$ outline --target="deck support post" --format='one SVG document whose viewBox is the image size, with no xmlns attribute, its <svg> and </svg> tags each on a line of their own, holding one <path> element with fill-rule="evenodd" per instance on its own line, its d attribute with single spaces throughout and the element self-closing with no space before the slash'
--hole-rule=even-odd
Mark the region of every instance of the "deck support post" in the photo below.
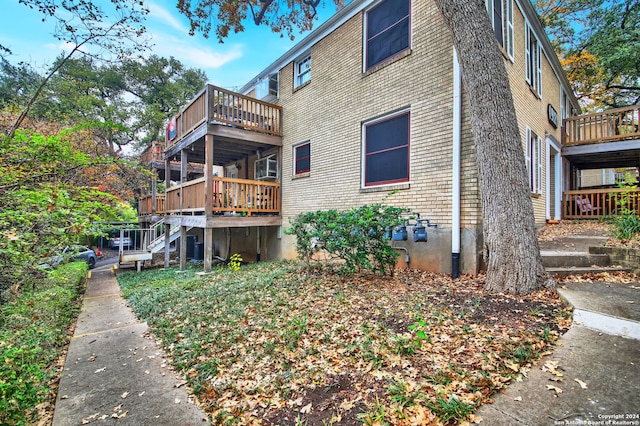
<svg viewBox="0 0 640 426">
<path fill-rule="evenodd" d="M 170 264 L 170 239 L 171 225 L 165 222 L 164 228 L 165 226 L 164 239 L 165 239 L 164 246 L 164 268 L 169 268 Z"/>
<path fill-rule="evenodd" d="M 204 186 L 204 201 L 205 217 L 210 218 L 213 214 L 213 203 L 214 190 L 213 169 L 214 147 L 214 136 L 208 133 L 205 137 L 205 148 L 204 146 L 205 156 L 204 175 L 205 179 Z M 213 229 L 205 226 L 204 233 L 204 260 L 203 264 L 205 273 L 211 270 L 213 255 Z"/>
<path fill-rule="evenodd" d="M 187 228 L 181 225 L 180 228 L 180 270 L 182 271 L 186 269 L 187 242 Z"/>
</svg>

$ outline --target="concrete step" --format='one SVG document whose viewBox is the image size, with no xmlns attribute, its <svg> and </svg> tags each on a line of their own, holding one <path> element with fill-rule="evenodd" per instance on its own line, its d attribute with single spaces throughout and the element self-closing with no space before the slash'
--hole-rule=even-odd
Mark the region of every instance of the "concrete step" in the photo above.
<svg viewBox="0 0 640 426">
<path fill-rule="evenodd" d="M 619 266 L 613 266 L 603 267 L 599 266 L 587 267 L 582 267 L 579 266 L 575 267 L 546 267 L 546 271 L 551 275 L 567 276 L 570 275 L 594 274 L 610 272 L 633 272 L 632 268 L 623 267 Z"/>
<path fill-rule="evenodd" d="M 589 267 L 594 265 L 597 266 L 605 267 L 610 265 L 610 260 L 608 255 L 604 254 L 591 254 L 579 252 L 553 252 L 549 251 L 543 252 L 541 251 L 542 260 L 544 267 Z"/>
<path fill-rule="evenodd" d="M 574 308 L 574 321 L 588 328 L 615 335 L 636 339 L 640 339 L 640 283 L 627 284 L 621 283 L 595 282 L 576 282 L 565 284 L 557 290 Z"/>
</svg>

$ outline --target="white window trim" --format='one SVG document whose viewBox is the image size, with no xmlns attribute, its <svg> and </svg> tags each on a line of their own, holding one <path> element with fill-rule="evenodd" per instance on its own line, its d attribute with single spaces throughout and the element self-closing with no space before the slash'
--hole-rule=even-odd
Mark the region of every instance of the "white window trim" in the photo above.
<svg viewBox="0 0 640 426">
<path fill-rule="evenodd" d="M 294 62 L 294 70 L 295 74 L 294 79 L 294 88 L 300 87 L 307 82 L 311 80 L 311 69 L 312 65 L 311 58 L 311 53 L 309 53 Z M 300 73 L 299 69 L 299 65 L 306 61 L 308 61 L 309 65 L 308 69 L 304 73 Z M 307 81 L 301 82 L 300 80 L 303 75 L 310 75 Z"/>
<path fill-rule="evenodd" d="M 506 31 L 504 32 L 505 38 L 505 47 L 508 56 L 512 63 L 514 60 L 514 11 L 513 0 L 505 0 L 505 7 Z"/>
<path fill-rule="evenodd" d="M 526 130 L 526 149 L 525 158 L 530 191 L 535 194 L 542 194 L 543 180 L 542 142 L 542 138 L 533 132 L 527 125 Z M 536 139 L 534 144 L 532 147 L 532 133 L 536 135 Z M 535 167 L 535 172 L 532 173 L 532 167 Z M 533 159 L 531 154 L 533 154 Z"/>
<path fill-rule="evenodd" d="M 540 98 L 542 98 L 542 56 L 540 39 L 538 39 L 529 23 L 525 21 L 525 79 L 532 89 L 537 93 Z M 530 53 L 531 36 L 534 37 L 536 44 L 536 52 L 534 52 L 534 64 L 529 65 L 530 57 L 531 51 Z"/>
</svg>

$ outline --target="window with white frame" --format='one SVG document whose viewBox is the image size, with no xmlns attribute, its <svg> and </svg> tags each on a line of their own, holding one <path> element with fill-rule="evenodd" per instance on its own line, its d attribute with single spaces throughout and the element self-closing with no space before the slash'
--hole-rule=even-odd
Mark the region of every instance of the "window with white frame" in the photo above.
<svg viewBox="0 0 640 426">
<path fill-rule="evenodd" d="M 409 48 L 410 44 L 410 0 L 385 0 L 380 3 L 370 10 L 365 13 L 365 69 L 369 69 L 400 52 Z"/>
<path fill-rule="evenodd" d="M 530 192 L 537 194 L 542 194 L 542 139 L 527 126 L 526 131 L 527 144 L 526 145 L 526 165 L 529 182 Z"/>
<path fill-rule="evenodd" d="M 497 40 L 502 48 L 504 48 L 509 58 L 513 61 L 514 59 L 514 36 L 513 13 L 513 0 L 485 0 L 486 8 Z"/>
<path fill-rule="evenodd" d="M 295 62 L 295 87 L 298 87 L 311 80 L 311 56 L 310 54 L 299 60 Z"/>
<path fill-rule="evenodd" d="M 525 58 L 526 62 L 525 71 L 525 78 L 530 87 L 541 97 L 542 95 L 542 54 L 541 45 L 535 34 L 529 24 L 525 23 Z"/>
<path fill-rule="evenodd" d="M 405 110 L 394 114 L 367 122 L 363 124 L 363 186 L 367 187 L 388 184 L 408 182 L 410 169 L 409 143 L 410 139 L 409 128 L 410 112 Z"/>
<path fill-rule="evenodd" d="M 310 172 L 311 149 L 310 142 L 306 141 L 293 147 L 294 167 L 294 175 L 300 175 L 305 174 Z"/>
</svg>

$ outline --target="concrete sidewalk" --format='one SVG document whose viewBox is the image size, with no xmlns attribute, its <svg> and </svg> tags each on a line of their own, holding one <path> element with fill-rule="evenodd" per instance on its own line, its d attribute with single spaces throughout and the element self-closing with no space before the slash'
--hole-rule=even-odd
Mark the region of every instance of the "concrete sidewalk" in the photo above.
<svg viewBox="0 0 640 426">
<path fill-rule="evenodd" d="M 108 265 L 93 270 L 83 302 L 82 309 L 67 355 L 58 393 L 53 422 L 54 426 L 115 423 L 122 425 L 203 425 L 207 421 L 205 412 L 191 402 L 184 384 L 170 368 L 163 352 L 146 334 L 148 330 L 147 324 L 138 322 L 133 313 L 121 296 L 118 284 Z"/>
<path fill-rule="evenodd" d="M 523 381 L 511 384 L 505 391 L 496 395 L 494 404 L 483 405 L 477 413 L 483 420 L 481 424 L 489 426 L 518 425 L 640 425 L 640 339 L 640 283 L 624 284 L 598 282 L 594 283 L 571 283 L 558 291 L 574 308 L 574 323 L 571 329 L 562 336 L 552 354 L 539 361 L 538 365 L 534 366 Z"/>
</svg>

